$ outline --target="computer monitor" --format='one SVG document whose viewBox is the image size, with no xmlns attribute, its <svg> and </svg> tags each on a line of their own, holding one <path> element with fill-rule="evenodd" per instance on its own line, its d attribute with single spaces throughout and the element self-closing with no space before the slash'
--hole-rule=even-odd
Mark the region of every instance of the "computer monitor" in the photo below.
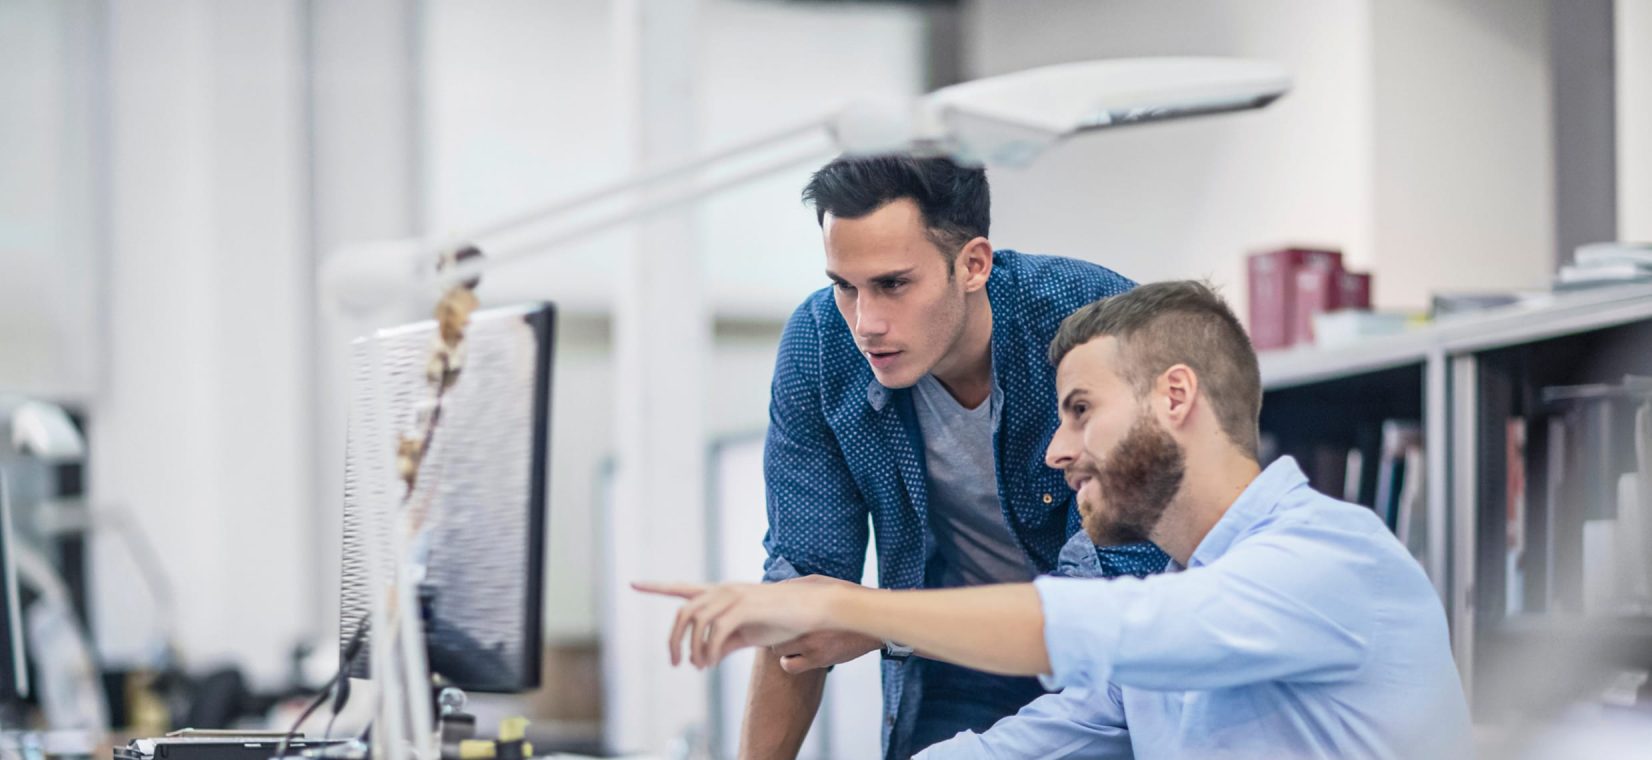
<svg viewBox="0 0 1652 760">
<path fill-rule="evenodd" d="M 423 457 L 411 503 L 430 505 L 427 541 L 421 550 L 428 563 L 420 594 L 431 673 L 465 690 L 510 693 L 537 689 L 540 677 L 549 413 L 555 311 L 549 303 L 475 312 L 465 333 L 463 358 L 458 382 L 445 393 L 436 430 Z M 399 505 L 405 487 L 386 472 L 387 452 L 401 434 L 414 431 L 420 405 L 433 398 L 425 373 L 438 328 L 433 321 L 380 331 L 353 344 L 350 417 L 347 431 L 340 610 L 341 654 L 370 610 L 368 535 L 373 499 L 385 499 L 384 488 L 393 488 L 393 501 Z M 349 671 L 356 677 L 369 677 L 371 632 Z M 383 371 L 376 370 L 375 351 L 383 359 Z"/>
<path fill-rule="evenodd" d="M 29 697 L 30 687 L 24 643 L 19 590 L 16 574 L 12 524 L 12 507 L 10 497 L 10 486 L 5 472 L 0 469 L 0 577 L 0 592 L 5 597 L 0 604 L 0 706 L 13 705 Z"/>
</svg>

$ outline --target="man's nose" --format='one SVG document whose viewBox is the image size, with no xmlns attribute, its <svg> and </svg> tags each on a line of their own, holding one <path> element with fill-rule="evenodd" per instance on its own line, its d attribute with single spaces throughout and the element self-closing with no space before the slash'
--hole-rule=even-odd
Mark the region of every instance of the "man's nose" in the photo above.
<svg viewBox="0 0 1652 760">
<path fill-rule="evenodd" d="M 1067 426 L 1063 425 L 1056 431 L 1047 448 L 1045 461 L 1047 466 L 1059 470 L 1064 470 L 1074 461 L 1075 457 L 1074 435 L 1067 430 Z"/>
<path fill-rule="evenodd" d="M 887 320 L 875 306 L 863 300 L 857 300 L 856 309 L 857 314 L 856 325 L 856 335 L 863 337 L 872 337 L 884 335 L 889 331 L 889 324 Z"/>
</svg>

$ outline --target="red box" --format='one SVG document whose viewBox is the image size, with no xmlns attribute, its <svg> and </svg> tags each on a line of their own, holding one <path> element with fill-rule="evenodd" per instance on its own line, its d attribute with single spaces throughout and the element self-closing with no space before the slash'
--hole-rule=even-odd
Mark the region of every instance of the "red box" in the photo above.
<svg viewBox="0 0 1652 760">
<path fill-rule="evenodd" d="M 1356 273 L 1312 267 L 1307 267 L 1297 271 L 1296 296 L 1293 306 L 1292 333 L 1293 344 L 1301 345 L 1315 342 L 1312 328 L 1313 314 L 1349 309 L 1369 311 L 1371 275 L 1367 273 Z"/>
<path fill-rule="evenodd" d="M 1304 345 L 1313 343 L 1312 318 L 1314 314 L 1338 310 L 1340 271 L 1318 267 L 1304 267 L 1296 273 L 1296 291 L 1293 303 L 1291 341 L 1293 345 Z"/>
<path fill-rule="evenodd" d="M 1372 281 L 1372 274 L 1343 271 L 1339 277 L 1339 292 L 1337 306 L 1341 309 L 1370 310 L 1372 305 L 1371 295 Z"/>
<path fill-rule="evenodd" d="M 1250 327 L 1253 348 L 1260 350 L 1283 348 L 1293 344 L 1297 278 L 1297 272 L 1308 268 L 1341 271 L 1341 253 L 1333 250 L 1298 248 L 1289 248 L 1254 254 L 1247 259 Z"/>
</svg>

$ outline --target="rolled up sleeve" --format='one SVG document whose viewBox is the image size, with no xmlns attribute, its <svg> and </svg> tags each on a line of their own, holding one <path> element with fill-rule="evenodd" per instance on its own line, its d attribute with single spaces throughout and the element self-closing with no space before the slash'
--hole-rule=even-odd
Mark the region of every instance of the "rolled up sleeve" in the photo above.
<svg viewBox="0 0 1652 760">
<path fill-rule="evenodd" d="M 816 573 L 858 583 L 861 579 L 869 538 L 869 513 L 838 443 L 821 410 L 819 328 L 805 305 L 794 314 L 783 333 L 771 390 L 770 423 L 765 441 L 764 462 L 768 526 L 764 541 L 766 553 L 764 580 L 773 582 Z"/>
</svg>

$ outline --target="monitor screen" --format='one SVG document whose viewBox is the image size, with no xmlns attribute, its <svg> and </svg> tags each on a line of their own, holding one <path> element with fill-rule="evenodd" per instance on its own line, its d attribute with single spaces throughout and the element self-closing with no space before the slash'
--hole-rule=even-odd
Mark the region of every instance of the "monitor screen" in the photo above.
<svg viewBox="0 0 1652 760">
<path fill-rule="evenodd" d="M 540 675 L 550 383 L 554 310 L 550 303 L 475 312 L 465 333 L 461 374 L 444 396 L 438 424 L 421 463 L 409 506 L 428 510 L 425 534 L 408 553 L 423 559 L 426 570 L 419 590 L 431 671 L 456 686 L 473 691 L 518 692 L 538 688 Z M 353 343 L 350 407 L 346 449 L 341 595 L 341 651 L 371 609 L 368 576 L 374 562 L 388 578 L 384 555 L 373 553 L 367 532 L 388 522 L 372 519 L 386 504 L 401 510 L 405 487 L 389 468 L 396 439 L 415 430 L 421 406 L 435 398 L 425 372 L 438 331 L 434 321 L 384 330 Z M 353 676 L 367 677 L 371 634 L 350 669 Z M 379 534 L 376 546 L 390 547 L 387 537 Z"/>
</svg>

